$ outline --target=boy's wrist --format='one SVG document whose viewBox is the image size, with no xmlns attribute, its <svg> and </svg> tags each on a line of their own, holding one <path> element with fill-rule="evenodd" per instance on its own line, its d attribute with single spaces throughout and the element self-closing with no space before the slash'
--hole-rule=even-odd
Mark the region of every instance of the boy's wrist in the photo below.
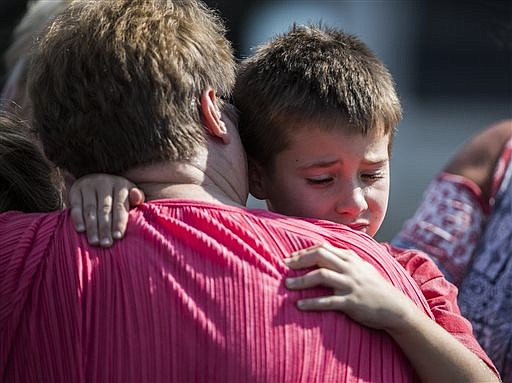
<svg viewBox="0 0 512 383">
<path fill-rule="evenodd" d="M 397 337 L 404 336 L 411 333 L 411 331 L 415 331 L 417 327 L 418 320 L 420 316 L 424 315 L 417 307 L 415 304 L 404 297 L 403 302 L 399 303 L 400 310 L 391 315 L 391 320 L 384 322 L 386 323 L 383 329 L 385 331 L 394 338 Z"/>
</svg>

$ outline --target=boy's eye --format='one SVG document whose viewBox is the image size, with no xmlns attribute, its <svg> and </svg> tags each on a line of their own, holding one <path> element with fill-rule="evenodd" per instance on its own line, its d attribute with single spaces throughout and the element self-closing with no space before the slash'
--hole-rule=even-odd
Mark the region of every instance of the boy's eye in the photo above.
<svg viewBox="0 0 512 383">
<path fill-rule="evenodd" d="M 365 173 L 361 174 L 361 178 L 365 179 L 370 181 L 377 180 L 384 178 L 384 174 L 381 172 L 378 172 L 374 173 Z"/>
<path fill-rule="evenodd" d="M 306 182 L 311 185 L 323 185 L 328 184 L 333 181 L 333 177 L 326 177 L 322 178 L 306 178 Z"/>
</svg>

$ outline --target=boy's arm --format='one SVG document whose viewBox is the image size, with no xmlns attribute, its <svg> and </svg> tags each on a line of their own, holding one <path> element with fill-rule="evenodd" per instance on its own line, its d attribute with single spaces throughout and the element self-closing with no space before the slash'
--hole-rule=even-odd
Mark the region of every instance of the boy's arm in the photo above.
<svg viewBox="0 0 512 383">
<path fill-rule="evenodd" d="M 301 250 L 285 261 L 289 267 L 296 270 L 316 266 L 320 267 L 297 278 L 288 278 L 286 282 L 288 288 L 296 290 L 320 286 L 332 287 L 335 295 L 298 301 L 298 307 L 303 310 L 339 310 L 365 326 L 386 331 L 403 350 L 423 382 L 499 382 L 497 375 L 481 360 L 440 326 L 424 314 L 414 303 L 382 277 L 377 270 L 350 251 L 338 249 L 328 244 Z"/>
<path fill-rule="evenodd" d="M 69 200 L 72 220 L 78 232 L 86 232 L 90 244 L 105 247 L 110 247 L 115 239 L 120 239 L 124 236 L 128 219 L 129 206 L 137 206 L 144 202 L 144 193 L 128 180 L 122 177 L 108 174 L 89 174 L 75 181 L 69 192 Z"/>
<path fill-rule="evenodd" d="M 429 256 L 425 253 L 419 250 L 413 249 L 403 249 L 397 248 L 385 243 L 384 245 L 392 256 L 407 272 L 417 284 L 426 300 L 434 317 L 436 322 L 474 354 L 485 362 L 487 365 L 492 366 L 492 362 L 475 337 L 470 321 L 462 316 L 457 300 L 458 289 L 444 277 L 443 273 Z"/>
</svg>

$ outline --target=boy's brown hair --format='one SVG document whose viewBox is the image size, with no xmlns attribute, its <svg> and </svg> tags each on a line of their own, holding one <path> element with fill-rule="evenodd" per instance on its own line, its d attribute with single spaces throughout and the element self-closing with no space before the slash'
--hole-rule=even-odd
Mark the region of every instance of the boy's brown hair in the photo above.
<svg viewBox="0 0 512 383">
<path fill-rule="evenodd" d="M 13 115 L 1 113 L 0 118 L 0 212 L 15 210 L 26 212 L 47 212 L 61 209 L 62 203 L 60 189 L 62 182 L 53 166 L 45 159 L 37 141 L 32 135 L 27 125 Z"/>
<path fill-rule="evenodd" d="M 289 32 L 258 48 L 252 56 L 244 60 L 240 66 L 233 94 L 234 103 L 240 111 L 239 132 L 249 157 L 268 170 L 272 170 L 273 160 L 278 153 L 286 149 L 295 128 L 308 122 L 326 129 L 332 129 L 341 124 L 349 127 L 351 133 L 364 135 L 376 133 L 389 134 L 391 142 L 395 128 L 401 118 L 401 109 L 391 76 L 385 66 L 367 46 L 355 37 L 326 26 L 299 26 L 293 25 Z"/>
<path fill-rule="evenodd" d="M 225 37 L 225 29 L 218 16 L 199 1 L 192 0 L 84 0 L 74 2 L 52 22 L 36 47 L 29 74 L 29 89 L 33 105 L 34 127 L 39 135 L 48 158 L 77 177 L 94 172 L 120 174 L 132 167 L 166 160 L 185 161 L 195 155 L 192 149 L 205 142 L 205 134 L 200 117 L 198 100 L 201 92 L 211 87 L 221 96 L 229 96 L 234 80 L 234 61 L 231 45 Z"/>
</svg>

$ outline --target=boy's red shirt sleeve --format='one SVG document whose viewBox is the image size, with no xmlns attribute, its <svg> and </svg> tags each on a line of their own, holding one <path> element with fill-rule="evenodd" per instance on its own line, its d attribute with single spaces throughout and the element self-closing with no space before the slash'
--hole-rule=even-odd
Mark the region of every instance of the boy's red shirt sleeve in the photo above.
<svg viewBox="0 0 512 383">
<path fill-rule="evenodd" d="M 491 360 L 474 337 L 471 324 L 467 319 L 462 316 L 457 301 L 457 297 L 458 291 L 457 287 L 448 281 L 434 262 L 427 254 L 418 250 L 398 248 L 386 243 L 385 245 L 388 249 L 391 255 L 401 264 L 417 283 L 425 297 L 434 316 L 437 323 L 450 333 L 470 350 L 485 362 L 499 376 L 498 371 Z"/>
</svg>

